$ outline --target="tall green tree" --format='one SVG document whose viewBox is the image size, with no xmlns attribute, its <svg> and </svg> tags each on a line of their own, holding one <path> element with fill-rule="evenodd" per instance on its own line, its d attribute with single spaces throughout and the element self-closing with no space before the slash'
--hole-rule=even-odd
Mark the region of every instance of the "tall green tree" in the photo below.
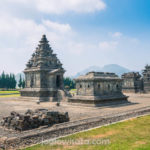
<svg viewBox="0 0 150 150">
<path fill-rule="evenodd" d="M 1 88 L 5 88 L 6 80 L 6 76 L 4 72 L 4 70 L 1 76 Z"/>
<path fill-rule="evenodd" d="M 15 75 L 13 73 L 12 78 L 12 88 L 16 88 L 17 80 L 16 82 Z"/>
<path fill-rule="evenodd" d="M 15 89 L 16 87 L 16 82 L 15 75 L 13 74 L 6 74 L 3 72 L 0 76 L 0 88 L 11 89 Z"/>
<path fill-rule="evenodd" d="M 66 77 L 65 79 L 64 77 L 64 85 L 66 89 L 74 89 L 75 88 L 75 84 L 74 79 L 73 81 L 70 77 Z"/>
<path fill-rule="evenodd" d="M 20 74 L 19 84 L 18 82 L 18 87 L 21 88 L 22 86 L 22 78 Z"/>
<path fill-rule="evenodd" d="M 25 80 L 23 78 L 22 84 L 22 88 L 25 88 Z"/>
</svg>

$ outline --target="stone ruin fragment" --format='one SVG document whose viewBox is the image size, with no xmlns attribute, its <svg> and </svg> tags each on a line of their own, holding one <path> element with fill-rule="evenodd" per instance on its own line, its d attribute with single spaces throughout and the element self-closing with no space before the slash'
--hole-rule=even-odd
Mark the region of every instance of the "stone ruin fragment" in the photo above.
<svg viewBox="0 0 150 150">
<path fill-rule="evenodd" d="M 55 124 L 66 122 L 70 121 L 69 120 L 69 117 L 68 112 L 65 112 L 49 111 L 46 109 L 38 109 L 34 111 L 30 110 L 28 110 L 24 113 L 26 114 L 22 114 L 15 112 L 16 111 L 11 112 L 10 116 L 6 117 L 5 116 L 1 122 L 1 125 L 7 128 L 16 130 L 23 131 L 38 128 L 38 127 L 48 125 L 46 126 L 51 126 Z"/>
</svg>

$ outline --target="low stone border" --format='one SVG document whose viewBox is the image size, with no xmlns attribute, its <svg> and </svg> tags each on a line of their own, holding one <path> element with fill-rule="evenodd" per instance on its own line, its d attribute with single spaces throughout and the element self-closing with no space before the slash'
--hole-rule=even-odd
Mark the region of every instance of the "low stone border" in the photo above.
<svg viewBox="0 0 150 150">
<path fill-rule="evenodd" d="M 127 119 L 140 116 L 143 115 L 150 114 L 150 107 L 146 107 L 144 108 L 138 109 L 122 113 L 108 115 L 101 117 L 90 118 L 82 120 L 72 122 L 59 124 L 54 127 L 56 128 L 46 128 L 44 131 L 43 129 L 33 132 L 30 133 L 30 130 L 28 135 L 20 136 L 21 137 L 5 138 L 6 137 L 0 138 L 0 148 L 3 149 L 16 149 L 29 146 L 35 144 L 41 143 L 43 141 L 56 138 L 70 134 L 71 134 L 82 131 L 92 128 L 101 126 L 117 122 Z"/>
</svg>

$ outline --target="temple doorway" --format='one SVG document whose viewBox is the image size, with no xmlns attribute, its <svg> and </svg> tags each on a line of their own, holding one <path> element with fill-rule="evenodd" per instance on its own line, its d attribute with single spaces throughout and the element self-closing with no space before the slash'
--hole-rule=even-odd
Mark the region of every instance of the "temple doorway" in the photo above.
<svg viewBox="0 0 150 150">
<path fill-rule="evenodd" d="M 57 88 L 61 88 L 61 79 L 60 75 L 57 75 L 56 78 L 56 86 Z"/>
</svg>

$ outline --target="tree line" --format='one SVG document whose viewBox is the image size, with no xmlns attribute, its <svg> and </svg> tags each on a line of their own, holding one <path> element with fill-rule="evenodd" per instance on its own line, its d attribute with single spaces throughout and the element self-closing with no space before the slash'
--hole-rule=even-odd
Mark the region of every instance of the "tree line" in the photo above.
<svg viewBox="0 0 150 150">
<path fill-rule="evenodd" d="M 16 87 L 17 81 L 16 83 L 15 75 L 13 74 L 6 74 L 3 72 L 0 76 L 0 88 L 11 89 L 15 89 Z"/>
<path fill-rule="evenodd" d="M 64 83 L 65 89 L 71 90 L 69 89 L 75 89 L 75 84 L 74 80 L 73 80 L 69 77 L 65 77 L 64 79 Z"/>
<path fill-rule="evenodd" d="M 0 73 L 0 88 L 3 89 L 15 89 L 17 85 L 17 82 L 15 78 L 15 75 L 10 73 L 11 74 L 6 74 L 4 71 L 1 75 Z M 66 89 L 71 90 L 69 89 L 74 89 L 75 87 L 75 82 L 69 77 L 65 77 L 64 80 L 64 85 Z M 18 87 L 21 88 L 25 88 L 25 82 L 24 78 L 20 75 L 19 81 L 18 83 Z"/>
</svg>

